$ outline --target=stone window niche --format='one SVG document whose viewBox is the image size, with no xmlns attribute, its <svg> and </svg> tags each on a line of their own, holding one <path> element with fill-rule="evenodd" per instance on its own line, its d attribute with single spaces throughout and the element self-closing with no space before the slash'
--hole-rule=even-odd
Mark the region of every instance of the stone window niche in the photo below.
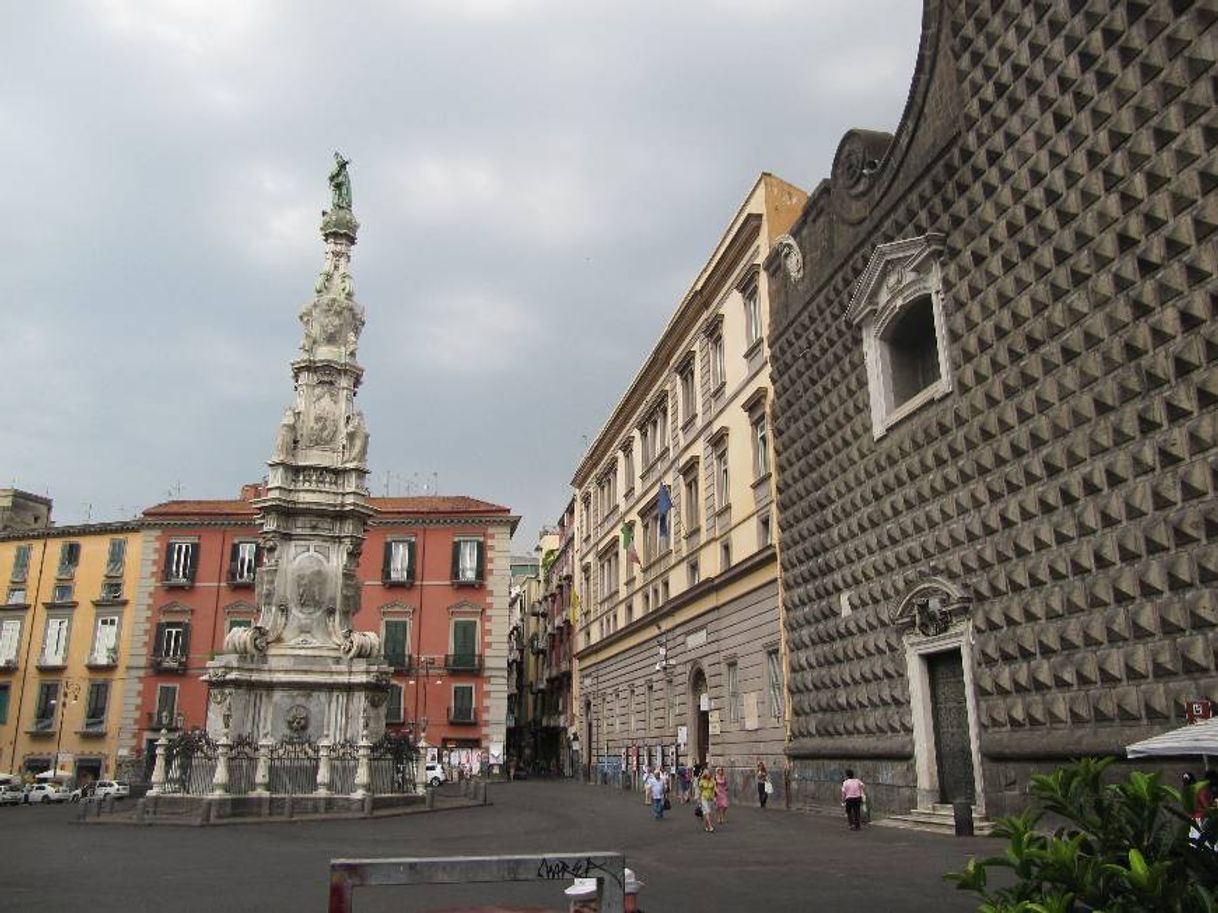
<svg viewBox="0 0 1218 913">
<path fill-rule="evenodd" d="M 847 318 L 862 329 L 869 392 L 873 437 L 878 439 L 902 419 L 951 391 L 952 383 L 947 348 L 940 261 L 943 250 L 943 236 L 932 234 L 877 246 L 851 300 Z"/>
</svg>

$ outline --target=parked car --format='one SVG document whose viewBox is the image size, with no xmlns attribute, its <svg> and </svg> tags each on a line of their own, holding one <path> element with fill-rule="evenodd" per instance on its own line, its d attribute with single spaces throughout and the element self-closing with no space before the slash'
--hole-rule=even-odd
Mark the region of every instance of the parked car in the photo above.
<svg viewBox="0 0 1218 913">
<path fill-rule="evenodd" d="M 52 782 L 41 782 L 34 785 L 30 790 L 26 800 L 32 804 L 41 804 L 49 802 L 65 802 L 71 799 L 71 791 L 65 786 Z"/>
<path fill-rule="evenodd" d="M 103 798 L 107 796 L 112 796 L 117 799 L 126 798 L 130 796 L 130 788 L 129 784 L 123 781 L 99 780 L 95 786 L 95 793 L 98 798 Z"/>
<path fill-rule="evenodd" d="M 96 783 L 91 782 L 71 790 L 70 797 L 70 801 L 74 803 L 81 801 L 90 801 L 96 797 L 95 792 Z"/>
<path fill-rule="evenodd" d="M 447 780 L 443 767 L 437 763 L 427 763 L 425 770 L 426 782 L 433 787 L 437 787 Z"/>
<path fill-rule="evenodd" d="M 20 783 L 14 782 L 9 784 L 0 785 L 0 805 L 17 804 L 21 804 L 25 799 L 25 791 L 24 786 Z"/>
</svg>

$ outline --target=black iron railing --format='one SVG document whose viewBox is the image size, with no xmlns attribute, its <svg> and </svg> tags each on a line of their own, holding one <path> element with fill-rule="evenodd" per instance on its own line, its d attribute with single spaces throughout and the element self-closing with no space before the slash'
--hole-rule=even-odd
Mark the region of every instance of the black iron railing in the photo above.
<svg viewBox="0 0 1218 913">
<path fill-rule="evenodd" d="M 482 668 L 482 654 L 445 654 L 445 669 L 451 672 L 480 672 Z"/>
</svg>

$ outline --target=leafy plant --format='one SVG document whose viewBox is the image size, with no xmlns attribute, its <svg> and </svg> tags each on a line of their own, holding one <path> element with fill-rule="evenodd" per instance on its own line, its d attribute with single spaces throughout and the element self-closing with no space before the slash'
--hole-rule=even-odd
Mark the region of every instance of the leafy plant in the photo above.
<svg viewBox="0 0 1218 913">
<path fill-rule="evenodd" d="M 1124 782 L 1106 783 L 1106 772 L 1115 759 L 1082 759 L 1049 774 L 1032 776 L 1031 791 L 1041 807 L 998 821 L 993 834 L 1009 841 L 1002 855 L 979 861 L 971 857 L 963 870 L 943 876 L 961 888 L 981 897 L 980 913 L 1129 913 L 1151 911 L 1170 913 L 1218 913 L 1218 857 L 1212 845 L 1195 847 L 1189 836 L 1197 785 L 1182 792 L 1161 784 L 1159 775 L 1132 771 Z M 1040 824 L 1046 812 L 1066 821 L 1050 834 Z M 999 876 L 1000 886 L 990 886 L 991 871 L 1009 870 L 1014 880 Z"/>
</svg>

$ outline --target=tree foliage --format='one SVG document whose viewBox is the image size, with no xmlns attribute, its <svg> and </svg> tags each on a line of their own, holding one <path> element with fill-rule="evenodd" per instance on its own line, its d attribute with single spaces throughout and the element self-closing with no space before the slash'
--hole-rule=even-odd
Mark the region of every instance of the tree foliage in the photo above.
<svg viewBox="0 0 1218 913">
<path fill-rule="evenodd" d="M 1031 790 L 1040 807 L 998 821 L 994 834 L 1009 841 L 1003 855 L 979 861 L 972 857 L 962 871 L 945 875 L 962 890 L 974 892 L 981 898 L 980 913 L 1127 913 L 1150 911 L 1177 913 L 1218 913 L 1218 856 L 1212 846 L 1194 847 L 1189 835 L 1196 785 L 1182 792 L 1161 784 L 1159 775 L 1132 771 L 1124 782 L 1106 782 L 1105 773 L 1114 759 L 1082 759 L 1050 774 L 1033 776 Z M 1039 825 L 1046 812 L 1066 822 L 1051 833 Z M 999 886 L 990 885 L 990 873 L 1009 870 L 1014 879 L 998 875 Z"/>
</svg>

